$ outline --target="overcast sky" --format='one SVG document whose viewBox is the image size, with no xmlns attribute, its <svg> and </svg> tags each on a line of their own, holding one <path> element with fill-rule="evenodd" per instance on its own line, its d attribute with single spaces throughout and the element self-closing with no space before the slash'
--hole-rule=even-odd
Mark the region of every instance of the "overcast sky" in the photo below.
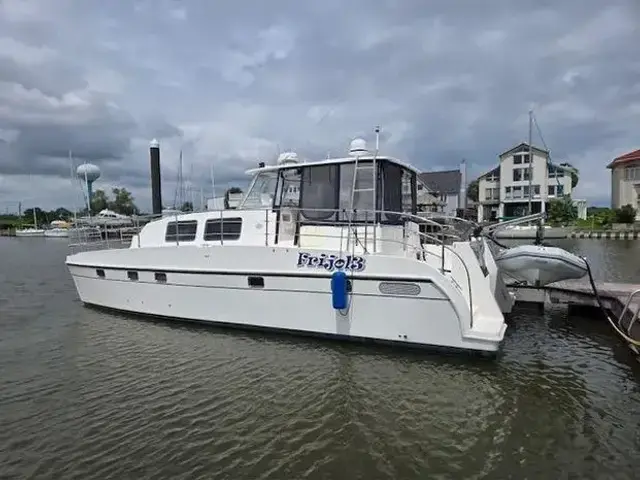
<svg viewBox="0 0 640 480">
<path fill-rule="evenodd" d="M 528 138 L 527 111 L 533 108 L 554 161 L 569 161 L 581 170 L 581 181 L 575 196 L 599 204 L 609 203 L 610 177 L 605 165 L 615 156 L 640 147 L 640 1 L 636 0 L 428 0 L 223 0 L 0 0 L 0 209 L 15 210 L 18 201 L 47 208 L 78 203 L 80 198 L 70 179 L 69 149 L 77 162 L 95 162 L 103 172 L 95 188 L 125 187 L 132 190 L 141 209 L 150 209 L 148 143 L 154 136 L 161 142 L 164 204 L 173 202 L 179 150 L 184 148 L 184 176 L 210 194 L 210 163 L 214 164 L 217 184 L 245 182 L 244 170 L 260 161 L 273 162 L 278 150 L 293 149 L 307 158 L 343 155 L 354 135 L 371 138 L 376 123 L 383 128 L 382 152 L 398 156 L 425 170 L 454 169 L 466 157 L 471 175 L 483 173 L 497 163 L 497 154 Z"/>
</svg>

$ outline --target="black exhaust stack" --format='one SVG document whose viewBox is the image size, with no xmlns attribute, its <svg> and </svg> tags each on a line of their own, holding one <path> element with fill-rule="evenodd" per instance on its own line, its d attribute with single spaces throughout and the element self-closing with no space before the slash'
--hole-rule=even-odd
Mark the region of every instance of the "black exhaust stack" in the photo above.
<svg viewBox="0 0 640 480">
<path fill-rule="evenodd" d="M 152 214 L 162 214 L 163 207 L 162 206 L 161 185 L 160 162 L 160 153 L 159 142 L 155 139 L 153 139 L 150 144 L 150 155 L 151 177 L 152 203 Z"/>
</svg>

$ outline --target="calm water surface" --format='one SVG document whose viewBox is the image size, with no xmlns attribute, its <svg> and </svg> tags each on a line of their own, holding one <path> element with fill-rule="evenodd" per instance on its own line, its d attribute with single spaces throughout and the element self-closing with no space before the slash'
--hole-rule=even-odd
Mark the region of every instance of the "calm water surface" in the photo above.
<svg viewBox="0 0 640 480">
<path fill-rule="evenodd" d="M 603 321 L 568 317 L 563 307 L 541 313 L 521 310 L 513 314 L 503 356 L 493 361 L 402 352 L 394 350 L 225 331 L 218 329 L 158 323 L 93 311 L 80 305 L 63 262 L 68 249 L 63 239 L 0 239 L 0 478 L 94 479 L 161 478 L 180 479 L 476 479 L 636 478 L 640 462 L 640 366 Z M 640 242 L 576 240 L 557 244 L 591 258 L 597 278 L 640 283 Z"/>
</svg>

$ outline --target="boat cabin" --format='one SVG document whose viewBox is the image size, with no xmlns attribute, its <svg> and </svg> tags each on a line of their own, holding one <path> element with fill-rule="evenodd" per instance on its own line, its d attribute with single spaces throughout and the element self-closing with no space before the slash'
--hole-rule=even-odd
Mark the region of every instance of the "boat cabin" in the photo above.
<svg viewBox="0 0 640 480">
<path fill-rule="evenodd" d="M 364 140 L 353 140 L 349 157 L 304 163 L 299 163 L 294 153 L 281 154 L 277 165 L 264 165 L 246 172 L 253 176 L 246 194 L 236 209 L 185 214 L 151 223 L 144 228 L 153 230 L 162 223 L 162 231 L 152 234 L 156 239 L 161 236 L 165 244 L 186 243 L 296 246 L 305 248 L 352 249 L 356 243 L 359 251 L 378 251 L 383 247 L 379 242 L 396 243 L 395 248 L 402 248 L 408 234 L 406 214 L 416 215 L 417 185 L 418 170 L 392 157 L 379 157 L 367 152 Z M 139 238 L 146 246 L 152 238 L 151 231 L 142 231 Z M 418 232 L 418 225 L 410 230 Z"/>
</svg>

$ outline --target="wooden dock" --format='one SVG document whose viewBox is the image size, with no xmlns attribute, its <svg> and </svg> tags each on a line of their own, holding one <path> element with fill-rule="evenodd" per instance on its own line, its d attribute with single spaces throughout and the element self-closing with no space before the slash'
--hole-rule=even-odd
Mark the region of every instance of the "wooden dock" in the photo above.
<svg viewBox="0 0 640 480">
<path fill-rule="evenodd" d="M 550 304 L 558 304 L 589 309 L 600 309 L 588 279 L 557 282 L 543 287 L 523 286 L 512 284 L 508 285 L 509 290 L 516 294 L 516 303 L 532 303 L 541 305 Z M 640 289 L 640 284 L 612 283 L 597 283 L 596 287 L 601 300 L 604 306 L 612 314 L 612 320 L 619 321 L 618 327 L 626 335 L 635 341 L 640 342 Z M 627 343 L 636 354 L 640 355 L 640 347 L 631 343 Z M 614 332 L 620 339 L 624 341 L 618 334 Z"/>
</svg>

